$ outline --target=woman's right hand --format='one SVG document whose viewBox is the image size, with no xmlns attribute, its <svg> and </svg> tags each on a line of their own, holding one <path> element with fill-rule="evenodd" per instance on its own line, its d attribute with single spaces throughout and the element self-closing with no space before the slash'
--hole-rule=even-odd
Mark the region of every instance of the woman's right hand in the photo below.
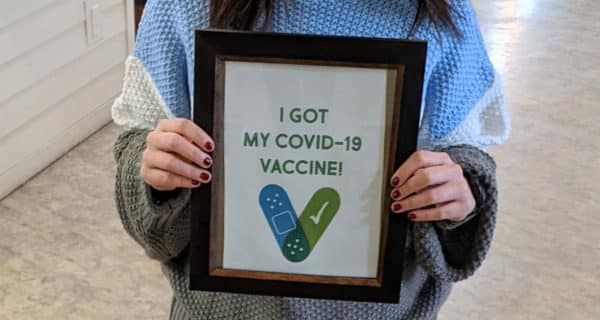
<svg viewBox="0 0 600 320">
<path fill-rule="evenodd" d="M 161 120 L 154 131 L 149 132 L 146 141 L 146 148 L 143 154 L 140 174 L 143 181 L 155 189 L 161 191 L 169 191 L 178 188 L 194 188 L 211 181 L 211 173 L 207 170 L 212 166 L 213 161 L 209 154 L 215 149 L 215 144 L 209 135 L 192 121 L 180 118 L 174 119 Z"/>
</svg>

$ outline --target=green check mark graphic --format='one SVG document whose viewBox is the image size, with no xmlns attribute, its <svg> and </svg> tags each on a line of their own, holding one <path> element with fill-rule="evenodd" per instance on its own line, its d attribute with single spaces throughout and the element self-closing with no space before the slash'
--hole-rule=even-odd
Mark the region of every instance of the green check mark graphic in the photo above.
<svg viewBox="0 0 600 320">
<path fill-rule="evenodd" d="M 327 187 L 316 191 L 302 212 L 299 218 L 299 222 L 305 233 L 311 249 L 314 247 L 324 233 L 338 211 L 340 206 L 340 197 L 335 189 Z"/>
<path fill-rule="evenodd" d="M 329 203 L 330 202 L 325 202 L 321 207 L 319 211 L 316 216 L 309 216 L 309 217 L 313 222 L 314 224 L 318 224 L 323 213 Z"/>
</svg>

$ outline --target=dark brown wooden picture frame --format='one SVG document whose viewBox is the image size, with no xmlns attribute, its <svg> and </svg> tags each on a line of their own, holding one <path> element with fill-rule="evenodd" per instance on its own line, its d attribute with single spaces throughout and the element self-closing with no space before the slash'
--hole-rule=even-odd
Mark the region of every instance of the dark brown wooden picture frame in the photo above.
<svg viewBox="0 0 600 320">
<path fill-rule="evenodd" d="M 195 290 L 362 301 L 395 303 L 399 302 L 405 241 L 409 222 L 404 216 L 391 214 L 389 194 L 392 190 L 385 178 L 381 200 L 382 216 L 380 250 L 377 276 L 373 278 L 354 278 L 224 269 L 222 265 L 223 218 L 222 211 L 225 196 L 223 187 L 224 165 L 223 131 L 224 67 L 226 61 L 264 62 L 282 64 L 337 66 L 386 69 L 395 81 L 388 81 L 387 99 L 388 103 L 386 125 L 386 160 L 384 176 L 389 176 L 416 148 L 426 54 L 426 42 L 378 39 L 243 32 L 235 32 L 212 30 L 197 30 L 196 35 L 196 53 L 193 120 L 214 138 L 217 147 L 214 154 L 213 177 L 212 182 L 192 192 L 192 209 L 190 257 L 190 289 Z"/>
</svg>

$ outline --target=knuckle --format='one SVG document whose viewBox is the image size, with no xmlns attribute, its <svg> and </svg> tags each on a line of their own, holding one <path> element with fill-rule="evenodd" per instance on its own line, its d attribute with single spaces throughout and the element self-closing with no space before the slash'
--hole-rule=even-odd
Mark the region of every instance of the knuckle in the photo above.
<svg viewBox="0 0 600 320">
<path fill-rule="evenodd" d="M 465 201 L 460 201 L 456 207 L 456 211 L 460 212 L 461 217 L 462 216 L 465 216 L 472 212 L 474 208 L 474 205 L 472 208 L 471 205 L 470 200 L 463 200 Z"/>
<path fill-rule="evenodd" d="M 435 190 L 430 190 L 424 194 L 424 201 L 428 204 L 432 204 L 436 202 L 440 197 L 440 192 Z"/>
<path fill-rule="evenodd" d="M 168 169 L 172 171 L 173 169 L 177 168 L 178 162 L 176 158 L 174 157 L 167 157 L 164 161 L 165 170 L 166 169 Z"/>
<path fill-rule="evenodd" d="M 161 172 L 157 174 L 156 178 L 156 182 L 160 185 L 165 186 L 169 186 L 172 179 L 170 174 L 169 174 L 165 172 Z"/>
<path fill-rule="evenodd" d="M 178 176 L 171 174 L 169 174 L 168 183 L 169 188 L 173 188 L 178 187 L 182 185 L 182 181 L 183 179 Z"/>
<path fill-rule="evenodd" d="M 464 174 L 464 172 L 462 166 L 458 164 L 454 164 L 452 165 L 453 171 L 454 169 L 458 177 L 459 176 L 463 176 Z"/>
<path fill-rule="evenodd" d="M 173 135 L 169 135 L 166 141 L 167 146 L 171 151 L 178 149 L 180 145 L 180 140 L 178 136 L 179 135 L 174 134 Z"/>
<path fill-rule="evenodd" d="M 459 183 L 459 187 L 466 192 L 466 191 L 470 191 L 470 186 L 467 180 L 465 179 L 461 179 Z"/>
<path fill-rule="evenodd" d="M 146 148 L 142 153 L 142 162 L 146 162 L 148 159 L 150 155 L 150 152 L 148 148 Z"/>
<path fill-rule="evenodd" d="M 441 156 L 443 160 L 443 161 L 452 163 L 453 162 L 449 154 L 445 152 L 443 152 L 442 151 Z"/>
<path fill-rule="evenodd" d="M 404 198 L 407 193 L 409 190 L 410 186 L 408 186 L 408 182 L 407 184 L 397 189 L 400 194 L 400 198 Z"/>
<path fill-rule="evenodd" d="M 422 208 L 427 206 L 433 203 L 433 197 L 431 193 L 429 192 L 424 192 L 420 194 L 420 196 L 411 197 L 413 208 L 417 209 L 418 208 Z"/>
<path fill-rule="evenodd" d="M 146 166 L 142 164 L 141 168 L 140 166 L 140 170 L 139 172 L 140 176 L 143 180 L 147 182 L 147 171 Z"/>
<path fill-rule="evenodd" d="M 156 130 L 159 130 L 165 126 L 166 121 L 168 121 L 168 119 L 162 119 L 158 121 L 156 128 Z"/>
<path fill-rule="evenodd" d="M 414 153 L 414 157 L 416 161 L 421 162 L 423 162 L 426 158 L 426 156 L 425 151 L 419 150 Z"/>
<path fill-rule="evenodd" d="M 477 204 L 476 203 L 475 199 L 473 197 L 469 197 L 466 203 L 467 211 L 470 212 L 474 210 Z"/>
<path fill-rule="evenodd" d="M 451 211 L 446 207 L 448 206 L 442 206 L 436 210 L 436 213 L 438 217 L 440 220 L 444 220 L 449 219 L 451 215 Z"/>
<path fill-rule="evenodd" d="M 146 148 L 142 153 L 142 157 L 141 159 L 142 165 L 147 165 L 151 163 L 152 163 L 153 157 L 154 155 L 152 149 Z"/>
<path fill-rule="evenodd" d="M 154 140 L 155 132 L 156 131 L 152 131 L 148 133 L 145 140 L 146 141 L 146 145 L 151 145 Z"/>
<path fill-rule="evenodd" d="M 177 119 L 176 121 L 177 127 L 180 131 L 181 132 L 185 132 L 188 128 L 189 124 L 187 120 L 188 119 Z"/>
<path fill-rule="evenodd" d="M 430 185 L 434 182 L 434 178 L 432 172 L 429 170 L 420 170 L 420 175 L 421 175 L 423 180 L 426 185 Z"/>
<path fill-rule="evenodd" d="M 196 173 L 197 170 L 192 166 L 190 165 L 191 166 L 186 166 L 183 170 L 183 171 L 187 177 L 193 177 L 201 175 L 199 174 L 201 173 Z"/>
</svg>

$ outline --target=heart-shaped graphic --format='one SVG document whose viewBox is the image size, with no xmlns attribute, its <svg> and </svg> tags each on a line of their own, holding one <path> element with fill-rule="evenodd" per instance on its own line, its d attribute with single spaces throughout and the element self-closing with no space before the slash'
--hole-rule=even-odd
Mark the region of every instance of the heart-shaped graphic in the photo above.
<svg viewBox="0 0 600 320">
<path fill-rule="evenodd" d="M 259 195 L 259 203 L 284 257 L 291 262 L 300 262 L 306 259 L 333 219 L 339 209 L 341 201 L 338 192 L 332 188 L 327 187 L 317 190 L 308 202 L 299 219 L 286 191 L 279 185 L 271 184 L 263 187 Z"/>
</svg>

